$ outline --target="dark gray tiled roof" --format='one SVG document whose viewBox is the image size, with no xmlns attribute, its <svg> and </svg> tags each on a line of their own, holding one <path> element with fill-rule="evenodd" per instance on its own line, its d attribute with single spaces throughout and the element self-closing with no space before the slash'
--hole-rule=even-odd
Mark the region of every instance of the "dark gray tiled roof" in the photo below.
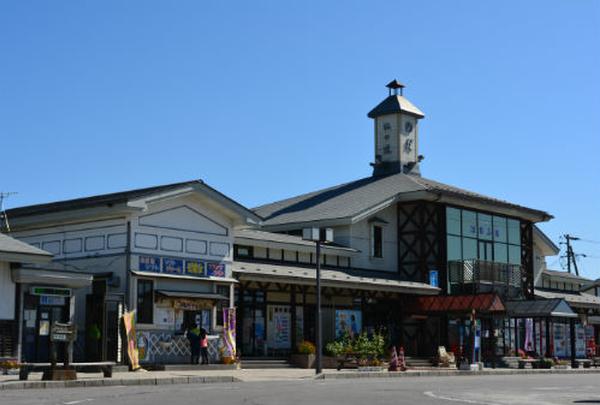
<svg viewBox="0 0 600 405">
<path fill-rule="evenodd" d="M 544 217 L 550 217 L 549 214 L 490 197 L 414 175 L 399 173 L 379 178 L 374 176 L 351 182 L 257 207 L 253 210 L 264 219 L 264 225 L 269 226 L 306 222 L 352 218 L 402 194 L 417 192 L 424 192 L 438 194 L 470 200 L 490 205 L 521 210 Z"/>
<path fill-rule="evenodd" d="M 554 270 L 544 269 L 543 273 L 544 273 L 551 277 L 556 277 L 567 278 L 582 282 L 590 282 L 593 281 L 584 277 L 580 276 L 564 271 L 560 271 Z"/>
<path fill-rule="evenodd" d="M 47 257 L 52 257 L 52 254 L 48 252 L 30 245 L 6 235 L 0 233 L 0 256 L 4 253 L 8 254 L 29 255 Z"/>
<path fill-rule="evenodd" d="M 575 318 L 577 316 L 564 300 L 560 298 L 553 298 L 549 299 L 526 300 L 516 301 L 508 301 L 505 305 L 507 314 L 512 317 L 571 317 Z"/>
<path fill-rule="evenodd" d="M 214 193 L 222 198 L 233 206 L 253 216 L 255 214 L 234 200 L 208 185 L 203 180 L 194 180 L 131 190 L 119 192 L 61 201 L 14 208 L 6 211 L 9 218 L 23 217 L 33 215 L 52 213 L 67 210 L 82 209 L 101 206 L 112 206 L 116 204 L 125 203 L 129 201 L 150 196 L 157 193 L 162 193 L 177 190 L 185 187 L 200 186 Z"/>
<path fill-rule="evenodd" d="M 368 113 L 368 118 L 374 118 L 378 116 L 403 112 L 422 118 L 424 117 L 423 111 L 421 111 L 408 100 L 402 96 L 398 95 L 390 95 Z"/>
</svg>

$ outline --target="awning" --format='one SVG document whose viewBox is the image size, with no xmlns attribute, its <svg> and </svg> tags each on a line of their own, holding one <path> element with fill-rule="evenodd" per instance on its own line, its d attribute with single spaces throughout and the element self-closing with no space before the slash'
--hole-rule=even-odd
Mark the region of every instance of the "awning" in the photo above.
<svg viewBox="0 0 600 405">
<path fill-rule="evenodd" d="M 182 291 L 160 290 L 156 290 L 157 294 L 170 298 L 180 298 L 195 299 L 218 300 L 228 300 L 229 298 L 219 294 L 215 293 L 208 293 L 194 292 Z"/>
<path fill-rule="evenodd" d="M 495 294 L 487 293 L 488 294 L 468 295 L 416 297 L 408 311 L 420 313 L 462 313 L 469 314 L 474 310 L 478 313 L 490 313 L 505 312 L 505 307 L 499 296 Z"/>
<path fill-rule="evenodd" d="M 535 295 L 542 298 L 551 299 L 556 298 L 560 299 L 564 299 L 572 308 L 579 308 L 600 309 L 600 297 L 585 293 L 575 292 L 569 293 L 571 292 L 554 291 L 535 289 Z"/>
<path fill-rule="evenodd" d="M 507 316 L 515 318 L 577 318 L 578 316 L 564 300 L 556 298 L 554 299 L 544 299 L 515 301 L 508 301 L 505 306 L 506 306 Z"/>
<path fill-rule="evenodd" d="M 440 289 L 424 283 L 406 281 L 395 278 L 393 273 L 386 277 L 379 272 L 321 269 L 321 283 L 322 287 L 345 288 L 363 290 L 392 292 L 410 294 L 435 295 L 439 293 Z M 283 283 L 314 286 L 316 282 L 316 272 L 314 268 L 256 263 L 234 262 L 232 268 L 235 275 L 241 280 Z"/>
<path fill-rule="evenodd" d="M 223 277 L 206 276 L 200 277 L 196 276 L 180 275 L 167 274 L 161 273 L 147 272 L 134 270 L 130 270 L 131 273 L 137 276 L 149 278 L 158 278 L 175 279 L 187 281 L 196 281 L 200 282 L 213 281 L 223 283 L 235 283 L 239 282 L 236 279 Z"/>
<path fill-rule="evenodd" d="M 60 286 L 70 288 L 83 288 L 92 285 L 93 274 L 43 269 L 31 268 L 18 268 L 12 270 L 12 280 L 16 283 L 22 283 Z"/>
</svg>

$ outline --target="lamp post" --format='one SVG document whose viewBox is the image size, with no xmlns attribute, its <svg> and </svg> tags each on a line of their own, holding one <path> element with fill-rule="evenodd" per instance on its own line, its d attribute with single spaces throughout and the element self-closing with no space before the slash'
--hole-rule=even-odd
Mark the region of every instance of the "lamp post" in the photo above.
<svg viewBox="0 0 600 405">
<path fill-rule="evenodd" d="M 303 239 L 315 242 L 316 246 L 316 323 L 315 327 L 316 337 L 316 355 L 315 368 L 316 374 L 320 374 L 322 371 L 322 353 L 323 349 L 322 336 L 322 325 L 321 302 L 321 284 L 320 263 L 321 243 L 325 242 L 325 243 L 333 241 L 333 230 L 330 228 L 320 228 L 312 227 L 312 228 L 303 228 Z"/>
</svg>

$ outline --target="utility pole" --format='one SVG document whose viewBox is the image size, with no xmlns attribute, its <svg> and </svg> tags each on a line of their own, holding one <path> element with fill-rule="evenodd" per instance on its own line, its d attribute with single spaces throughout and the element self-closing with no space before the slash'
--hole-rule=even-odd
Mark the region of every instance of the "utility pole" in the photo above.
<svg viewBox="0 0 600 405">
<path fill-rule="evenodd" d="M 576 276 L 579 276 L 579 273 L 576 260 L 576 256 L 571 245 L 571 241 L 575 241 L 580 239 L 580 238 L 572 236 L 568 234 L 565 234 L 564 237 L 566 241 L 564 244 L 566 244 L 566 248 L 567 268 L 568 272 L 571 273 L 571 262 L 574 268 Z"/>
<path fill-rule="evenodd" d="M 4 203 L 4 199 L 9 197 L 9 196 L 17 194 L 17 192 L 0 192 L 0 231 L 4 225 L 5 230 L 10 233 L 10 228 L 7 215 L 6 215 L 3 204 Z"/>
</svg>

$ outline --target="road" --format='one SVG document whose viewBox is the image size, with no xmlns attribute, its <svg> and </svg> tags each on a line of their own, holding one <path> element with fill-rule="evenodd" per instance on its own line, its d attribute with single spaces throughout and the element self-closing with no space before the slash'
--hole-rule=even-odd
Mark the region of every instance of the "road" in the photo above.
<svg viewBox="0 0 600 405">
<path fill-rule="evenodd" d="M 216 384 L 145 386 L 93 388 L 47 389 L 41 390 L 8 390 L 0 393 L 0 405 L 18 405 L 31 404 L 58 405 L 155 405 L 162 404 L 173 405 L 196 404 L 234 405 L 239 404 L 263 405 L 342 404 L 346 405 L 383 404 L 444 404 L 457 405 L 462 404 L 479 405 L 532 404 L 539 405 L 562 404 L 600 404 L 600 374 L 582 374 L 578 375 L 528 375 L 494 376 L 426 377 L 373 379 L 305 380 Z"/>
</svg>

